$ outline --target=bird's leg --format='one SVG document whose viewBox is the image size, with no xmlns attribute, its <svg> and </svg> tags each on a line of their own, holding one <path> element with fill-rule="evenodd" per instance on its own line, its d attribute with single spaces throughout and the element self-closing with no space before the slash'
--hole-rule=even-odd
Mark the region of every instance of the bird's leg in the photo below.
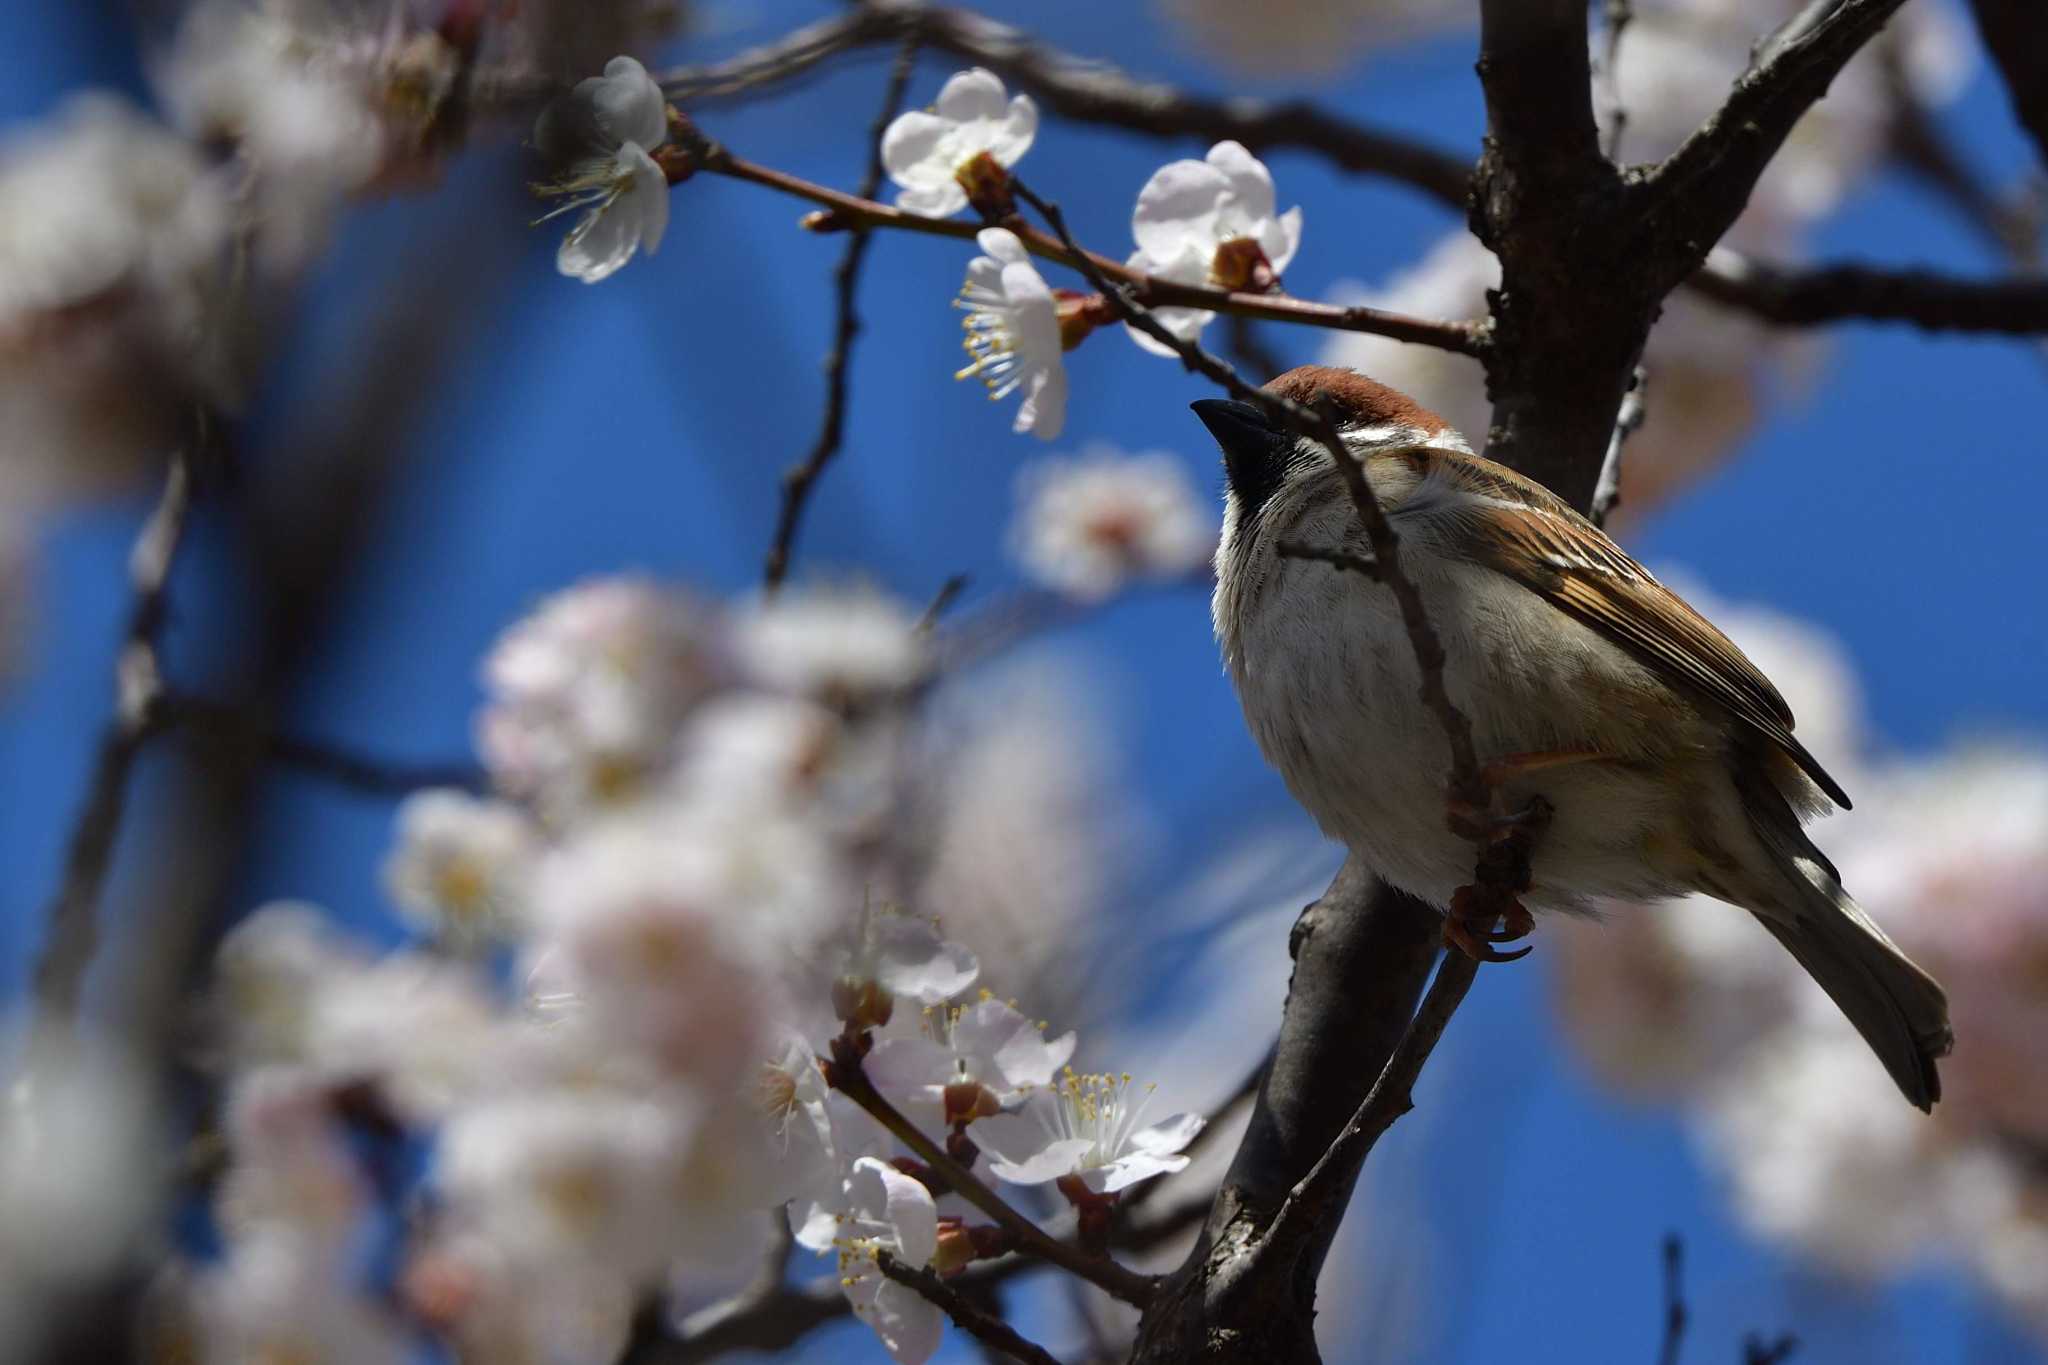
<svg viewBox="0 0 2048 1365">
<path fill-rule="evenodd" d="M 1533 881 L 1532 859 L 1536 839 L 1549 822 L 1553 809 L 1545 798 L 1536 795 L 1521 811 L 1499 816 L 1488 815 L 1479 830 L 1480 849 L 1473 884 L 1457 889 L 1447 910 L 1443 933 L 1445 943 L 1480 961 L 1508 962 L 1528 954 L 1530 947 L 1506 953 L 1492 945 L 1524 938 L 1533 930 L 1534 918 L 1518 899 Z"/>
</svg>

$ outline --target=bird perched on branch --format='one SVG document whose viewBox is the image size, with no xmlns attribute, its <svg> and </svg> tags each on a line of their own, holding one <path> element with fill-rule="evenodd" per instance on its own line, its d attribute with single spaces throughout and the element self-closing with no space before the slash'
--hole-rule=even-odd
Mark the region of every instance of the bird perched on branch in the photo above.
<svg viewBox="0 0 2048 1365">
<path fill-rule="evenodd" d="M 1349 371 L 1307 366 L 1275 379 L 1267 391 L 1328 413 L 1398 536 L 1397 561 L 1444 647 L 1444 689 L 1470 722 L 1489 810 L 1478 813 L 1448 801 L 1446 730 L 1421 695 L 1422 672 L 1392 589 L 1375 570 L 1365 529 L 1329 447 L 1247 403 L 1207 399 L 1192 406 L 1223 448 L 1228 487 L 1213 606 L 1215 630 L 1254 738 L 1303 806 L 1385 882 L 1447 911 L 1445 940 L 1478 958 L 1507 958 L 1492 945 L 1527 933 L 1533 910 L 1585 911 L 1597 899 L 1642 900 L 1700 892 L 1748 909 L 1840 1006 L 1914 1105 L 1928 1110 L 1941 1093 L 1936 1062 L 1953 1043 L 1942 988 L 1897 948 L 1852 899 L 1801 823 L 1847 795 L 1792 734 L 1793 716 L 1778 692 L 1732 642 L 1568 505 L 1534 482 L 1477 455 L 1444 420 L 1397 391 Z M 1487 847 L 1506 838 L 1521 842 L 1526 860 L 1505 899 L 1482 895 Z"/>
</svg>

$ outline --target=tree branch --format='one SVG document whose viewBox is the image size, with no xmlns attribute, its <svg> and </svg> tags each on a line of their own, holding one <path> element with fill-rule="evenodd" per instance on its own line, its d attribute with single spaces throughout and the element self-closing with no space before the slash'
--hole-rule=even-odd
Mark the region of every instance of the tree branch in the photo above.
<svg viewBox="0 0 2048 1365">
<path fill-rule="evenodd" d="M 1365 307 L 1342 307 L 1290 297 L 1186 285 L 1137 272 L 1116 261 L 1090 254 L 1088 260 L 1102 275 L 1132 288 L 1143 307 L 1173 306 L 1380 335 L 1468 355 L 1480 355 L 1486 342 L 1484 323 L 1425 320 Z M 836 190 L 740 158 L 700 134 L 685 120 L 675 127 L 676 135 L 704 171 L 765 186 L 824 206 L 827 212 L 806 218 L 804 225 L 814 231 L 877 229 L 905 230 L 970 241 L 986 226 L 966 220 L 927 217 Z M 1081 260 L 1055 239 L 1024 223 L 1006 223 L 1031 254 L 1081 270 Z"/>
<path fill-rule="evenodd" d="M 1470 164 L 1463 158 L 1398 135 L 1351 123 L 1306 102 L 1204 97 L 1133 77 L 1106 63 L 1077 57 L 1041 43 L 1022 30 L 966 10 L 873 0 L 839 17 L 814 24 L 716 67 L 678 69 L 662 76 L 663 87 L 679 102 L 701 103 L 748 94 L 797 78 L 835 55 L 859 47 L 910 40 L 988 68 L 1062 117 L 1159 137 L 1239 141 L 1255 152 L 1305 150 L 1348 172 L 1384 176 L 1409 185 L 1451 207 L 1463 209 Z"/>
<path fill-rule="evenodd" d="M 168 582 L 183 536 L 192 497 L 191 452 L 181 449 L 170 456 L 160 497 L 134 542 L 128 563 L 132 603 L 114 668 L 116 703 L 99 741 L 86 797 L 69 838 L 62 882 L 47 912 L 48 936 L 36 969 L 35 990 L 40 1007 L 53 1025 L 74 1011 L 83 979 L 96 947 L 98 908 L 126 808 L 129 779 L 140 751 L 161 726 L 162 685 L 158 652 L 169 603 Z"/>
<path fill-rule="evenodd" d="M 2018 122 L 2031 136 L 2044 168 L 2048 168 L 2048 10 L 2037 0 L 1970 0 L 1984 45 L 2002 74 Z"/>
<path fill-rule="evenodd" d="M 857 1054 L 835 1047 L 835 1057 L 826 1072 L 831 1084 L 872 1116 L 946 1182 L 947 1186 L 1011 1234 L 1018 1249 L 1083 1279 L 1124 1302 L 1142 1307 L 1153 1294 L 1154 1280 L 1106 1258 L 1096 1257 L 1054 1238 L 1004 1200 L 891 1104 L 866 1077 Z"/>
<path fill-rule="evenodd" d="M 848 400 L 848 371 L 853 344 L 862 326 L 855 308 L 859 278 L 872 238 L 871 230 L 856 227 L 850 235 L 834 275 L 836 319 L 834 341 L 825 363 L 826 397 L 819 432 L 807 457 L 783 475 L 781 506 L 764 570 L 765 586 L 773 592 L 784 580 L 805 507 L 820 475 L 842 445 Z M 858 197 L 873 200 L 885 175 L 880 151 L 884 131 L 899 111 L 915 61 L 918 41 L 913 37 L 905 42 L 892 68 L 878 113 L 868 135 L 869 159 Z"/>
<path fill-rule="evenodd" d="M 1779 325 L 1806 326 L 1853 321 L 1908 323 L 1926 330 L 2026 336 L 2048 333 L 2048 281 L 2028 277 L 1973 282 L 1922 270 L 1886 270 L 1846 263 L 1808 270 L 1789 270 L 1751 260 L 1727 248 L 1716 248 L 1711 258 L 1714 270 L 1694 276 L 1693 284 L 1703 295 Z"/>
<path fill-rule="evenodd" d="M 1676 249 L 1679 268 L 1669 281 L 1673 285 L 1693 270 L 1746 206 L 1753 187 L 1798 120 L 1823 96 L 1836 74 L 1884 25 L 1905 0 L 1813 0 L 1761 44 L 1723 106 L 1644 179 L 1650 227 L 1665 244 Z"/>
<path fill-rule="evenodd" d="M 885 1251 L 876 1256 L 877 1268 L 886 1278 L 910 1288 L 943 1311 L 960 1328 L 984 1344 L 1026 1365 L 1061 1365 L 1055 1357 L 1017 1332 L 999 1317 L 986 1312 L 931 1270 L 908 1267 Z"/>
</svg>

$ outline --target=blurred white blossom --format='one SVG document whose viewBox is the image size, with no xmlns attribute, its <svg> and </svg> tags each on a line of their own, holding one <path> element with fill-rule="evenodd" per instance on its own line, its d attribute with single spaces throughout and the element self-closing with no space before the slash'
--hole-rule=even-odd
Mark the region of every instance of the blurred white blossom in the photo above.
<svg viewBox="0 0 2048 1365">
<path fill-rule="evenodd" d="M 446 1336 L 463 1360 L 518 1362 L 522 1365 L 611 1365 L 620 1359 L 629 1337 L 638 1297 L 631 1280 L 589 1259 L 521 1259 L 511 1247 L 475 1234 L 449 1234 L 415 1251 L 405 1267 L 402 1286 L 408 1310 Z"/>
<path fill-rule="evenodd" d="M 669 211 L 667 178 L 650 153 L 668 140 L 667 103 L 660 88 L 636 59 L 624 55 L 611 59 L 601 77 L 590 77 L 546 108 L 536 126 L 533 139 L 545 162 L 567 168 L 559 178 L 539 188 L 566 200 L 543 219 L 577 211 L 582 214 L 561 245 L 556 258 L 559 272 L 587 283 L 601 282 L 629 262 L 642 246 L 652 256 L 665 233 Z"/>
<path fill-rule="evenodd" d="M 317 907 L 301 902 L 274 902 L 251 913 L 225 935 L 214 959 L 214 1000 L 219 1038 L 232 1062 L 245 1067 L 268 1063 L 304 1064 L 312 1054 L 314 1011 L 320 993 L 329 983 L 350 978 L 368 966 L 367 956 L 340 933 Z"/>
<path fill-rule="evenodd" d="M 594 579 L 554 594 L 506 632 L 485 660 L 482 674 L 490 702 L 477 721 L 479 749 L 495 780 L 507 792 L 536 801 L 555 818 L 572 818 L 594 807 L 615 806 L 637 795 L 669 763 L 683 716 L 720 682 L 724 668 L 716 625 L 709 611 L 684 593 L 633 576 Z"/>
<path fill-rule="evenodd" d="M 1216 542 L 1207 503 L 1196 493 L 1179 459 L 1165 452 L 1148 452 L 1130 456 L 1098 443 L 1071 459 L 1045 459 L 1024 468 L 1017 481 L 1021 505 L 1010 535 L 1013 551 L 1035 579 L 1081 600 L 1099 600 L 1112 594 L 1132 579 L 1167 579 L 1191 575 L 1204 568 Z"/>
<path fill-rule="evenodd" d="M 386 887 L 406 918 L 426 934 L 461 950 L 510 939 L 518 932 L 524 912 L 523 900 L 537 848 L 537 836 L 526 813 L 507 802 L 477 798 L 457 789 L 434 789 L 413 794 L 400 804 L 396 815 L 397 842 L 383 869 Z"/>
<path fill-rule="evenodd" d="M 848 707 L 889 699 L 921 679 L 928 666 L 928 644 L 908 609 L 895 599 L 862 588 L 816 587 L 786 590 L 744 612 L 735 623 L 735 649 L 752 679 L 770 689 L 809 698 L 825 705 Z"/>
<path fill-rule="evenodd" d="M 1132 216 L 1132 232 L 1138 248 L 1127 263 L 1132 270 L 1176 283 L 1262 293 L 1278 290 L 1281 275 L 1298 250 L 1303 222 L 1299 206 L 1277 214 L 1274 183 L 1265 165 L 1234 140 L 1216 143 L 1202 160 L 1177 160 L 1157 170 L 1140 192 Z M 1172 334 L 1192 342 L 1215 315 L 1207 310 L 1159 306 L 1152 314 Z M 1178 352 L 1129 323 L 1126 332 L 1140 347 L 1171 358 Z"/>
<path fill-rule="evenodd" d="M 0 1076 L 0 1206 L 7 1210 L 0 1222 L 0 1349 L 13 1358 L 37 1358 L 34 1341 L 44 1313 L 62 1305 L 71 1291 L 88 1288 L 140 1245 L 162 1201 L 162 1133 L 149 1079 L 122 1050 L 106 1040 L 85 1037 L 45 1024 L 34 1030 L 10 1030 Z"/>
<path fill-rule="evenodd" d="M 194 147 L 118 98 L 80 94 L 42 121 L 11 131 L 0 145 L 0 429 L 8 433 L 7 495 L 18 516 L 50 498 L 95 492 L 130 481 L 182 435 L 194 401 L 230 402 L 236 389 L 224 358 L 231 299 L 228 264 L 233 212 L 223 186 Z"/>
<path fill-rule="evenodd" d="M 802 823 L 747 817 L 715 823 L 712 812 L 671 812 L 657 809 L 596 824 L 551 855 L 541 870 L 533 896 L 538 942 L 559 948 L 564 984 L 614 1030 L 680 1070 L 726 1085 L 768 1054 L 792 948 L 819 937 L 844 886 L 830 849 Z"/>
<path fill-rule="evenodd" d="M 999 227 L 982 230 L 976 239 L 985 254 L 973 259 L 956 305 L 967 312 L 963 322 L 971 364 L 955 374 L 956 379 L 980 377 L 992 400 L 1002 400 L 1021 388 L 1024 395 L 1012 430 L 1032 433 L 1044 440 L 1055 440 L 1063 428 L 1067 386 L 1057 301 L 1015 234 Z"/>
<path fill-rule="evenodd" d="M 174 42 L 156 64 L 156 83 L 173 122 L 197 143 L 233 147 L 246 168 L 247 181 L 240 193 L 261 259 L 276 270 L 302 267 L 324 243 L 329 222 L 343 199 L 363 188 L 384 164 L 387 149 L 369 62 L 354 70 L 346 31 L 307 22 L 307 13 L 235 0 L 206 0 L 186 12 Z"/>
<path fill-rule="evenodd" d="M 1223 0 L 1154 0 L 1163 14 L 1183 27 L 1203 51 L 1231 68 L 1259 75 L 1316 77 L 1333 74 L 1361 54 L 1440 31 L 1476 24 L 1476 10 L 1455 0 L 1271 0 L 1255 5 Z"/>
<path fill-rule="evenodd" d="M 984 155 L 1006 171 L 1029 150 L 1037 131 L 1038 116 L 1035 104 L 1026 94 L 1008 98 L 1000 78 L 983 68 L 956 73 L 945 83 L 932 110 L 906 112 L 892 121 L 882 135 L 881 160 L 891 179 L 900 187 L 896 202 L 899 208 L 929 216 L 948 217 L 968 205 L 970 195 L 962 180 L 981 174 L 974 164 Z"/>
<path fill-rule="evenodd" d="M 251 1237 L 235 1244 L 226 1258 L 208 1268 L 192 1287 L 206 1361 L 290 1361 L 297 1365 L 399 1365 L 411 1358 L 411 1346 L 393 1317 L 293 1238 L 272 1235 Z"/>
</svg>

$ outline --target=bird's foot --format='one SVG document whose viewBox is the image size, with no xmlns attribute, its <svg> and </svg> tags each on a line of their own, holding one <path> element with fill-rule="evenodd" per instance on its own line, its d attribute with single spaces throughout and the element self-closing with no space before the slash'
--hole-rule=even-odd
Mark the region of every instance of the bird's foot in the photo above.
<svg viewBox="0 0 2048 1365">
<path fill-rule="evenodd" d="M 1534 928 L 1534 918 L 1511 891 L 1494 885 L 1475 884 L 1455 890 L 1442 930 L 1445 945 L 1481 962 L 1505 962 L 1519 959 L 1533 950 L 1529 945 L 1513 951 L 1501 951 L 1495 944 L 1515 941 L 1528 936 Z"/>
<path fill-rule="evenodd" d="M 1470 835 L 1480 844 L 1474 883 L 1456 890 L 1446 916 L 1443 941 L 1478 961 L 1508 962 L 1528 954 L 1530 947 L 1504 953 L 1492 945 L 1526 938 L 1534 926 L 1533 917 L 1517 897 L 1530 888 L 1533 879 L 1532 860 L 1536 838 L 1548 824 L 1554 810 L 1548 801 L 1538 795 L 1521 810 L 1503 815 L 1486 814 Z"/>
</svg>

